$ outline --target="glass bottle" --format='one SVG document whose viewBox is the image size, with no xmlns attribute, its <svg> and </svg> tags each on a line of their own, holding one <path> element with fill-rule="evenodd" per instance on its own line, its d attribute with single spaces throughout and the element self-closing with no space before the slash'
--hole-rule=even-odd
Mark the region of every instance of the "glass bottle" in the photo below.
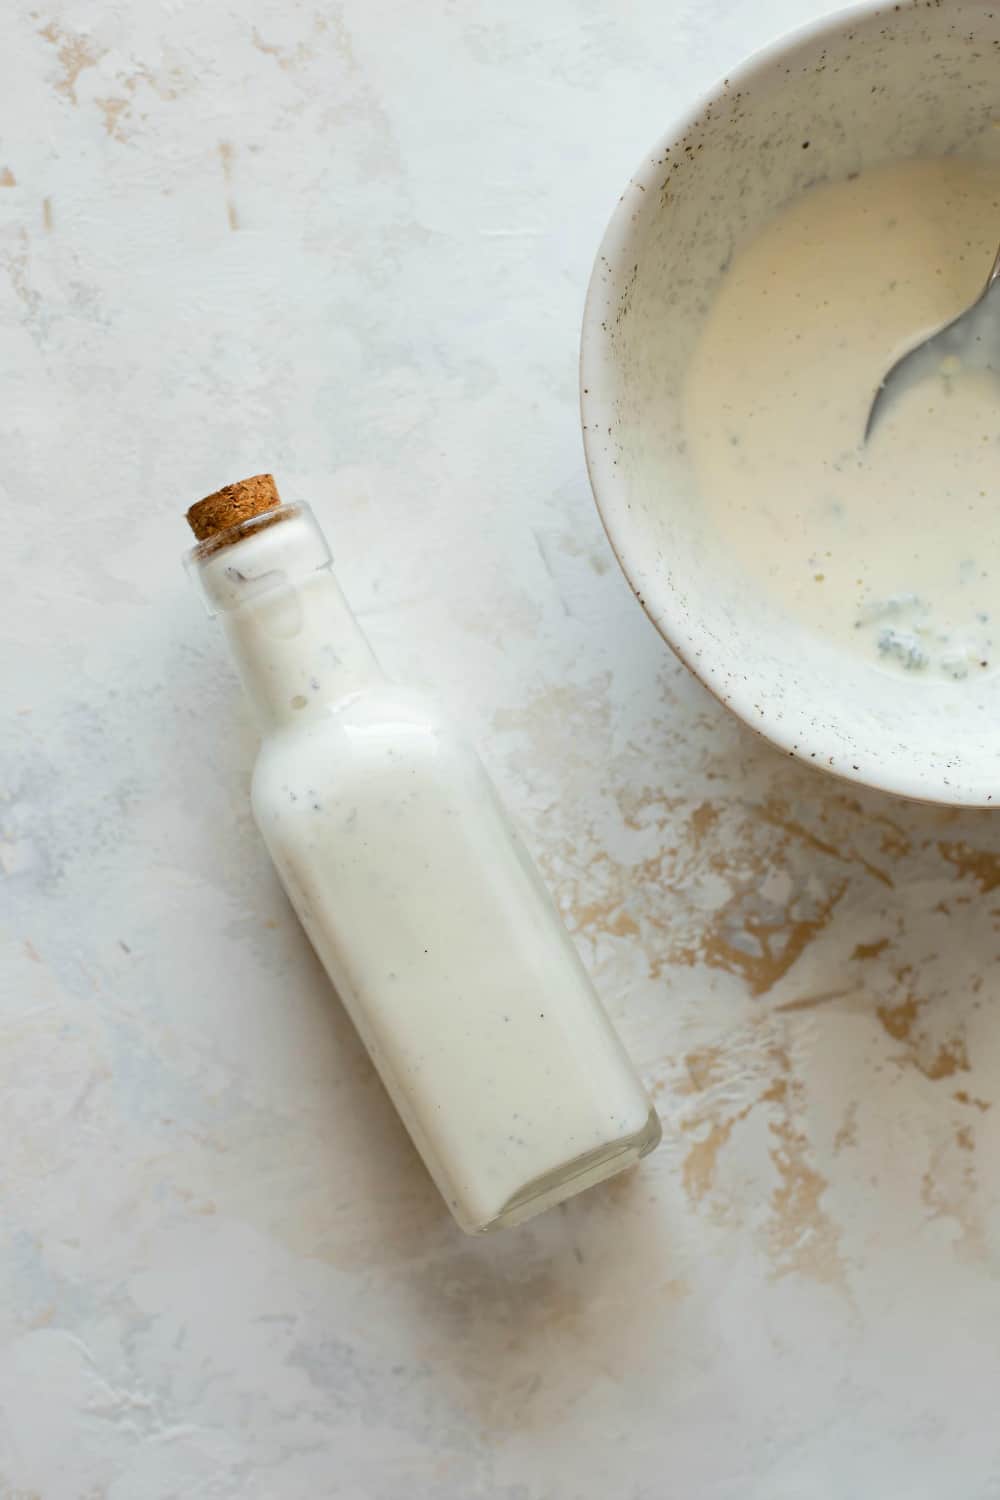
<svg viewBox="0 0 1000 1500">
<path fill-rule="evenodd" d="M 286 891 L 436 1184 L 462 1229 L 472 1233 L 514 1224 L 631 1164 L 658 1144 L 660 1122 L 596 995 L 588 975 L 478 756 L 443 720 L 425 696 L 387 681 L 337 586 L 324 536 L 306 505 L 282 504 L 270 475 L 232 485 L 192 507 L 187 516 L 199 541 L 188 561 L 212 613 L 218 613 L 263 737 L 252 780 L 252 810 Z"/>
</svg>

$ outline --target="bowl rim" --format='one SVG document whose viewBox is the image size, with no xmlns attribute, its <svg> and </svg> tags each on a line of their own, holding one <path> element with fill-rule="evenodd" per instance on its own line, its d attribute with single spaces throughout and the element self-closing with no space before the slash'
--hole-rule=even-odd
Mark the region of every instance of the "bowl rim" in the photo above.
<svg viewBox="0 0 1000 1500">
<path fill-rule="evenodd" d="M 842 35 L 853 25 L 920 9 L 920 0 L 858 0 L 784 31 L 754 50 L 674 116 L 630 177 L 613 210 L 597 248 L 584 302 L 578 367 L 580 413 L 585 461 L 594 503 L 618 565 L 646 615 L 679 659 L 718 701 L 758 735 L 791 758 L 851 784 L 934 805 L 991 808 L 1000 805 L 997 784 L 966 776 L 950 781 L 943 771 L 936 782 L 931 776 L 908 774 L 903 758 L 890 761 L 859 748 L 851 762 L 835 762 L 806 720 L 780 718 L 756 705 L 752 683 L 734 684 L 700 649 L 692 628 L 669 610 L 670 587 L 654 602 L 627 558 L 628 545 L 614 534 L 626 502 L 598 448 L 596 433 L 608 431 L 609 409 L 594 375 L 609 358 L 602 326 L 604 267 L 617 274 L 614 285 L 620 287 L 639 206 L 635 197 L 653 187 L 662 171 L 662 156 L 700 122 L 706 110 L 734 91 L 745 88 L 789 54 L 810 43 Z"/>
</svg>

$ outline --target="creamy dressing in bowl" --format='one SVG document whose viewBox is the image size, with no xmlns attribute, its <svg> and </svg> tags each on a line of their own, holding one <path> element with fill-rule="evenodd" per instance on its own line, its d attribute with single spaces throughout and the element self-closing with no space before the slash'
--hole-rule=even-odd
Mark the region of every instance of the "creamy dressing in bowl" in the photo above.
<svg viewBox="0 0 1000 1500">
<path fill-rule="evenodd" d="M 1000 234 L 1000 168 L 957 158 L 905 161 L 811 188 L 776 214 L 733 258 L 720 284 L 688 370 L 685 418 L 695 476 L 711 524 L 750 580 L 796 620 L 843 649 L 911 678 L 963 682 L 994 670 L 1000 658 L 1000 382 L 993 374 L 952 369 L 910 391 L 892 407 L 867 446 L 861 445 L 868 407 L 880 377 L 907 345 L 961 312 L 980 292 Z"/>
</svg>

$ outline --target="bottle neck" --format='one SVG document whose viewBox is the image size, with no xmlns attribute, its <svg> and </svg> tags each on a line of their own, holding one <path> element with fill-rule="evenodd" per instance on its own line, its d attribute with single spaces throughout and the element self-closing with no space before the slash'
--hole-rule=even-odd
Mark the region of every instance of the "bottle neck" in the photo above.
<svg viewBox="0 0 1000 1500">
<path fill-rule="evenodd" d="M 328 707 L 381 677 L 372 651 L 354 619 L 333 575 L 325 569 L 299 584 L 281 586 L 228 612 L 223 619 L 226 635 L 243 684 L 262 731 L 303 723 L 326 712 Z"/>
<path fill-rule="evenodd" d="M 220 611 L 231 651 L 262 732 L 303 725 L 328 712 L 330 706 L 383 677 L 367 640 L 359 628 L 330 569 L 327 545 L 312 516 L 303 508 L 278 523 L 251 534 L 198 562 L 202 586 L 211 606 Z"/>
</svg>

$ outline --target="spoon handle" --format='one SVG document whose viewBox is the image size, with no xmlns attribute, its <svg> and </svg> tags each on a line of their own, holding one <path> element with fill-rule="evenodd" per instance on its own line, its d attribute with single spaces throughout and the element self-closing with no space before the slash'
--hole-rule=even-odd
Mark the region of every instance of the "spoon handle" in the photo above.
<svg viewBox="0 0 1000 1500">
<path fill-rule="evenodd" d="M 990 289 L 1000 278 L 1000 250 L 999 248 L 986 284 L 986 290 Z"/>
</svg>

